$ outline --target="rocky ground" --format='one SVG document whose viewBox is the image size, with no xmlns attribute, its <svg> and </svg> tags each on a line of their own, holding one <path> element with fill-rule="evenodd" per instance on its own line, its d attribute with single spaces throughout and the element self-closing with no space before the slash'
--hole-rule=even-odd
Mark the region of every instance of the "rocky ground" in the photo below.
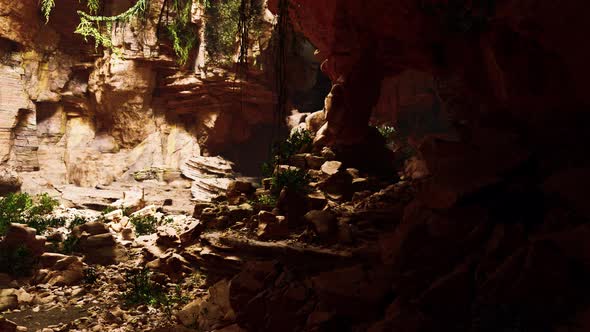
<svg viewBox="0 0 590 332">
<path fill-rule="evenodd" d="M 526 221 L 500 222 L 489 212 L 498 206 L 484 206 L 482 198 L 445 208 L 433 207 L 442 197 L 424 195 L 429 173 L 423 161 L 412 157 L 401 174 L 376 177 L 345 166 L 329 148 L 313 153 L 296 153 L 274 171 L 281 175 L 263 180 L 260 186 L 247 181 L 230 180 L 225 193 L 196 205 L 192 216 L 163 214 L 161 206 L 142 203 L 103 213 L 58 208 L 57 212 L 73 220 L 81 213 L 90 221 L 72 227 L 72 221 L 39 237 L 31 228 L 13 224 L 0 246 L 8 249 L 24 243 L 39 260 L 32 277 L 16 279 L 6 274 L 0 275 L 2 323 L 6 331 L 344 331 L 506 331 L 516 325 L 518 331 L 566 331 L 559 328 L 587 328 L 586 289 L 582 281 L 588 270 L 587 244 L 588 224 L 554 207 L 537 224 Z M 153 219 L 155 227 L 138 234 L 137 218 Z M 56 254 L 74 237 L 71 254 Z M 554 219 L 569 218 L 566 224 L 556 225 Z M 520 218 L 532 217 L 522 210 Z"/>
</svg>

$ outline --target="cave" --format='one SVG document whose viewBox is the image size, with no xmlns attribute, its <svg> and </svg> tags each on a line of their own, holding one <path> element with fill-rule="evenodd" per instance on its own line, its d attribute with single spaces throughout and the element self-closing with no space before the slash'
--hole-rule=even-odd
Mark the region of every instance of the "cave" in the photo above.
<svg viewBox="0 0 590 332">
<path fill-rule="evenodd" d="M 588 62 L 590 51 L 585 32 L 590 31 L 587 2 L 480 0 L 160 0 L 0 1 L 0 331 L 305 332 L 445 332 L 590 332 L 590 210 L 586 190 L 590 188 Z"/>
</svg>

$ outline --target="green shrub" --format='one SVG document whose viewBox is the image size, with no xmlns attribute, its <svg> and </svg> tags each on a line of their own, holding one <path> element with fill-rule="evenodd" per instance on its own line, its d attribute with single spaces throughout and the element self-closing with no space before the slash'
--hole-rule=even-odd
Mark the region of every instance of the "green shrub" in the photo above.
<svg viewBox="0 0 590 332">
<path fill-rule="evenodd" d="M 5 197 L 0 199 L 0 235 L 4 235 L 10 223 L 23 223 L 23 216 L 24 212 L 30 208 L 33 203 L 32 198 L 28 194 L 20 193 L 13 194 L 11 193 Z"/>
<path fill-rule="evenodd" d="M 60 218 L 47 217 L 60 203 L 46 194 L 42 194 L 32 197 L 28 194 L 24 193 L 16 193 L 10 194 L 3 198 L 0 198 L 0 235 L 5 234 L 7 227 L 12 223 L 22 223 L 34 228 L 40 233 L 44 231 L 49 227 L 58 227 L 63 226 L 64 220 Z"/>
<path fill-rule="evenodd" d="M 277 201 L 276 197 L 269 195 L 261 195 L 256 198 L 255 203 L 256 204 L 267 206 L 276 206 L 277 202 Z"/>
<path fill-rule="evenodd" d="M 68 226 L 70 230 L 77 226 L 82 225 L 88 222 L 89 220 L 82 216 L 75 216 L 70 222 L 69 226 Z"/>
<path fill-rule="evenodd" d="M 286 169 L 278 172 L 272 177 L 271 191 L 274 195 L 278 196 L 282 189 L 286 187 L 296 192 L 304 193 L 309 190 L 308 186 L 310 181 L 309 177 L 305 170 L 297 169 Z"/>
<path fill-rule="evenodd" d="M 47 216 L 37 215 L 33 215 L 27 219 L 26 223 L 28 226 L 36 229 L 38 234 L 45 232 L 49 228 L 55 228 L 64 226 L 66 224 L 66 220 L 63 218 Z"/>
<path fill-rule="evenodd" d="M 33 198 L 33 204 L 27 212 L 31 216 L 40 215 L 44 215 L 52 213 L 55 208 L 59 205 L 59 201 L 51 197 L 48 194 L 45 193 L 38 195 Z"/>
<path fill-rule="evenodd" d="M 385 125 L 381 125 L 381 126 L 376 127 L 379 132 L 383 137 L 387 143 L 388 144 L 392 143 L 393 142 L 396 131 L 394 127 Z"/>
<path fill-rule="evenodd" d="M 83 270 L 84 278 L 84 282 L 91 285 L 97 282 L 98 277 L 96 269 L 94 266 L 89 266 Z"/>
<path fill-rule="evenodd" d="M 79 241 L 79 239 L 72 234 L 70 233 L 67 238 L 63 241 L 60 250 L 60 252 L 67 255 L 71 254 L 75 251 Z"/>
<path fill-rule="evenodd" d="M 0 249 L 0 272 L 10 274 L 14 276 L 19 277 L 30 276 L 32 272 L 33 268 L 37 261 L 30 250 L 24 246 L 16 248 L 16 250 L 5 248 Z"/>
<path fill-rule="evenodd" d="M 278 165 L 287 164 L 290 158 L 294 155 L 310 148 L 313 141 L 313 137 L 310 131 L 303 129 L 293 132 L 288 139 L 275 143 L 272 149 L 272 153 L 273 157 L 271 161 L 263 163 L 261 168 L 262 174 L 266 177 L 271 177 Z"/>
<path fill-rule="evenodd" d="M 125 283 L 126 290 L 123 295 L 126 304 L 131 305 L 147 304 L 152 305 L 158 305 L 163 302 L 165 295 L 164 289 L 150 280 L 151 272 L 146 268 L 139 270 L 131 270 L 126 273 L 126 285 Z"/>
<path fill-rule="evenodd" d="M 151 215 L 144 216 L 140 216 L 129 218 L 129 222 L 134 225 L 136 235 L 145 235 L 155 233 L 156 229 L 159 224 L 159 220 L 155 217 Z"/>
</svg>

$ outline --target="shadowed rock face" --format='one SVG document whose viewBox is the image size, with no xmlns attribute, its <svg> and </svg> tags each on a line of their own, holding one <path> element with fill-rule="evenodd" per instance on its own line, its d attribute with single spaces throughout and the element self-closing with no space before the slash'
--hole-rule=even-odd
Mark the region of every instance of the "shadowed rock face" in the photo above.
<svg viewBox="0 0 590 332">
<path fill-rule="evenodd" d="M 455 96 L 444 95 L 446 86 L 453 85 L 452 90 L 465 104 L 472 100 L 472 105 L 453 105 L 449 107 L 455 121 L 475 131 L 478 126 L 497 127 L 495 118 L 504 120 L 504 126 L 524 125 L 527 136 L 540 129 L 542 123 L 549 125 L 559 113 L 577 113 L 589 100 L 585 91 L 588 66 L 584 62 L 590 51 L 582 42 L 580 31 L 588 30 L 588 22 L 581 13 L 587 5 L 579 0 L 565 5 L 549 4 L 542 1 L 489 1 L 489 7 L 465 4 L 456 8 L 440 1 L 368 1 L 364 2 L 323 0 L 319 1 L 304 0 L 291 7 L 291 18 L 295 24 L 319 49 L 319 55 L 324 61 L 322 68 L 334 83 L 332 94 L 326 108 L 332 110 L 325 133 L 331 141 L 343 143 L 361 139 L 366 135 L 365 123 L 376 102 L 376 87 L 384 77 L 396 76 L 401 70 L 412 69 L 427 72 L 434 76 L 443 103 L 454 103 Z M 278 1 L 270 1 L 270 9 L 275 8 Z"/>
</svg>

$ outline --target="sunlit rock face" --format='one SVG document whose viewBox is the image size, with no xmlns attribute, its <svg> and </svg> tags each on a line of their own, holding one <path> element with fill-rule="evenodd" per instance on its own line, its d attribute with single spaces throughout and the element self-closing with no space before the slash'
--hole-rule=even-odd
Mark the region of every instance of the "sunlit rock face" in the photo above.
<svg viewBox="0 0 590 332">
<path fill-rule="evenodd" d="M 179 66 L 166 40 L 156 38 L 158 21 L 163 1 L 151 1 L 144 22 L 132 21 L 116 29 L 112 36 L 114 45 L 120 48 L 121 56 L 114 56 L 95 48 L 93 43 L 85 43 L 80 36 L 73 33 L 79 20 L 76 10 L 84 10 L 84 4 L 69 0 L 58 4 L 46 25 L 41 15 L 37 1 L 20 1 L 16 5 L 9 1 L 0 1 L 0 136 L 0 167 L 16 170 L 23 177 L 25 190 L 69 184 L 84 186 L 108 185 L 117 180 L 133 180 L 133 173 L 154 167 L 178 171 L 185 162 L 194 156 L 223 154 L 232 159 L 265 159 L 270 138 L 268 134 L 275 123 L 271 76 L 253 66 L 247 75 L 247 79 L 236 78 L 234 71 L 205 64 L 206 52 L 203 42 L 190 58 L 187 67 Z M 131 6 L 133 1 L 104 1 L 105 13 L 117 14 Z M 302 90 L 311 89 L 317 72 L 317 60 L 308 59 L 314 68 L 297 83 Z M 192 24 L 201 31 L 206 23 L 198 6 L 193 9 Z M 259 148 L 259 156 L 250 158 L 242 153 L 241 144 Z M 264 46 L 268 48 L 271 25 L 267 23 Z M 259 165 L 252 162 L 250 169 L 258 171 Z M 252 47 L 260 48 L 257 41 Z"/>
</svg>

